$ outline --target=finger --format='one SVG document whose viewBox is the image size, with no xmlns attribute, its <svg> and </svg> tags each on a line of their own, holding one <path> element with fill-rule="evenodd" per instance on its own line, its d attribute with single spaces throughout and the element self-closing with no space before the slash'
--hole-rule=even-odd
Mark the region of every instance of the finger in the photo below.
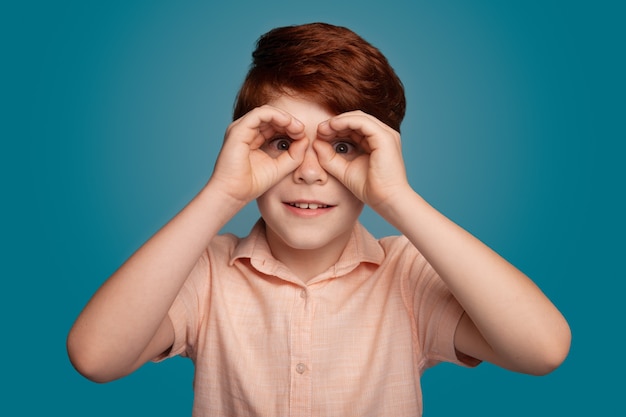
<svg viewBox="0 0 626 417">
<path fill-rule="evenodd" d="M 308 144 L 308 140 L 300 140 L 294 140 L 286 152 L 283 152 L 275 159 L 278 167 L 279 174 L 283 177 L 297 169 L 302 163 Z"/>
<path fill-rule="evenodd" d="M 345 114 L 329 119 L 328 122 L 328 128 L 335 132 L 336 135 L 344 135 L 350 132 L 357 132 L 360 136 L 369 137 L 381 132 L 381 127 L 371 119 L 367 117 L 359 115 L 349 115 Z"/>
<path fill-rule="evenodd" d="M 322 140 L 315 140 L 313 143 L 313 147 L 318 157 L 318 160 L 323 169 L 343 183 L 345 182 L 345 175 L 348 165 L 348 161 L 344 158 L 338 155 L 331 144 Z"/>
<path fill-rule="evenodd" d="M 398 135 L 396 131 L 392 129 L 374 117 L 360 111 L 355 111 L 338 115 L 322 123 L 318 127 L 318 134 L 320 138 L 329 141 L 336 138 L 349 138 L 362 146 L 365 151 L 369 153 L 380 145 L 382 140 L 389 135 Z"/>
<path fill-rule="evenodd" d="M 283 133 L 288 135 L 293 139 L 298 140 L 304 137 L 304 124 L 288 113 L 280 109 L 267 105 L 265 105 L 254 109 L 231 124 L 226 136 L 234 136 L 254 148 L 261 146 L 266 140 L 279 133 Z"/>
<path fill-rule="evenodd" d="M 304 124 L 291 115 L 288 124 L 277 123 L 277 120 L 272 119 L 268 121 L 262 121 L 259 125 L 258 130 L 265 139 L 269 139 L 278 134 L 285 134 L 295 140 L 303 139 L 305 135 Z"/>
</svg>

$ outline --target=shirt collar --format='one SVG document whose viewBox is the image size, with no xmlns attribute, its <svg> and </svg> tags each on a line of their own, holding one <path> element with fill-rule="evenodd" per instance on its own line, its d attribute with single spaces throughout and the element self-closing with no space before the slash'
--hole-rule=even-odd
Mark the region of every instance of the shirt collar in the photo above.
<svg viewBox="0 0 626 417">
<path fill-rule="evenodd" d="M 369 263 L 380 265 L 384 258 L 384 251 L 377 240 L 357 221 L 352 231 L 351 236 L 340 258 L 335 265 L 313 279 L 308 283 L 341 276 L 353 271 L 360 263 Z M 261 217 L 256 223 L 248 236 L 240 240 L 234 250 L 229 263 L 233 265 L 237 259 L 249 259 L 252 266 L 261 273 L 278 277 L 293 282 L 295 278 L 285 265 L 273 257 L 266 238 L 265 229 L 265 223 Z"/>
</svg>

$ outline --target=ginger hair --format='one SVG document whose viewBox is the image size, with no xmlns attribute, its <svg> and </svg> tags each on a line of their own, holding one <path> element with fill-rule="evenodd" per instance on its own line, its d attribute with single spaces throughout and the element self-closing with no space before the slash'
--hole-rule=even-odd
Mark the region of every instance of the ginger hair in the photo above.
<svg viewBox="0 0 626 417">
<path fill-rule="evenodd" d="M 232 119 L 237 119 L 254 108 L 267 103 L 279 95 L 286 94 L 301 96 L 322 106 L 334 114 L 355 110 L 360 110 L 373 116 L 399 132 L 406 105 L 403 85 L 386 58 L 379 50 L 349 29 L 324 23 L 310 23 L 302 25 L 275 28 L 260 37 L 252 54 L 252 64 L 237 96 Z"/>
</svg>

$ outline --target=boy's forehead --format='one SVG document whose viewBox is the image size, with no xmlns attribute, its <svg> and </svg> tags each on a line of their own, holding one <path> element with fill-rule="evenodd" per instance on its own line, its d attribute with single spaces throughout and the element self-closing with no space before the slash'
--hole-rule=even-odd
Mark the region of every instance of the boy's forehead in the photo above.
<svg viewBox="0 0 626 417">
<path fill-rule="evenodd" d="M 334 115 L 322 105 L 304 96 L 295 94 L 281 94 L 268 101 L 268 105 L 276 107 L 289 113 L 301 121 L 306 124 L 306 119 L 316 119 L 321 117 L 325 120 Z"/>
</svg>

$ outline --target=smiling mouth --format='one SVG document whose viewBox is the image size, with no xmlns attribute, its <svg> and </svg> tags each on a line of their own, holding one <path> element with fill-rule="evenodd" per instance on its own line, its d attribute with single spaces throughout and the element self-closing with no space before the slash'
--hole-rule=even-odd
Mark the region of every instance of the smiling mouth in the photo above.
<svg viewBox="0 0 626 417">
<path fill-rule="evenodd" d="M 313 203 L 286 203 L 291 206 L 302 209 L 310 209 L 312 210 L 326 208 L 332 207 L 331 206 L 323 204 Z"/>
</svg>

